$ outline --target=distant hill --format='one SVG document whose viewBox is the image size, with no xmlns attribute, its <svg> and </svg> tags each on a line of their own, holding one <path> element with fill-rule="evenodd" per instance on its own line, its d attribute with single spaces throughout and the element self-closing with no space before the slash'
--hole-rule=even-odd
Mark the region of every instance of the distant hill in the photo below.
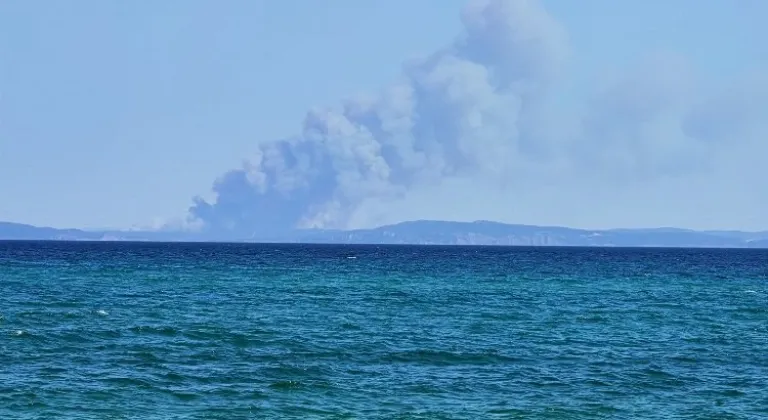
<svg viewBox="0 0 768 420">
<path fill-rule="evenodd" d="M 7 240 L 95 240 L 99 238 L 98 234 L 94 234 L 80 230 L 74 229 L 58 229 L 46 227 L 39 227 L 23 224 L 0 222 L 0 239 Z"/>
<path fill-rule="evenodd" d="M 714 231 L 697 231 L 673 228 L 588 230 L 551 226 L 516 225 L 487 221 L 465 222 L 452 222 L 423 220 L 400 223 L 371 229 L 347 230 L 295 230 L 279 236 L 261 237 L 257 233 L 236 235 L 224 233 L 159 232 L 149 231 L 100 231 L 94 232 L 75 229 L 61 229 L 0 222 L 0 240 L 58 240 L 81 241 L 194 241 L 267 242 L 352 244 L 392 244 L 538 246 L 666 247 L 764 248 L 768 248 L 768 232 Z"/>
<path fill-rule="evenodd" d="M 182 232 L 125 231 L 89 231 L 77 229 L 62 229 L 47 227 L 40 227 L 24 224 L 4 222 L 0 222 L 0 240 L 47 240 L 70 241 L 169 241 L 184 240 L 188 235 Z"/>
<path fill-rule="evenodd" d="M 299 238 L 299 242 L 307 242 L 393 244 L 477 245 L 559 246 L 672 247 L 726 247 L 731 248 L 768 247 L 768 232 L 755 233 L 745 232 L 702 232 L 683 229 L 666 228 L 654 229 L 630 229 L 588 230 L 549 226 L 516 225 L 485 221 L 467 222 L 414 221 L 364 230 L 306 232 Z"/>
</svg>

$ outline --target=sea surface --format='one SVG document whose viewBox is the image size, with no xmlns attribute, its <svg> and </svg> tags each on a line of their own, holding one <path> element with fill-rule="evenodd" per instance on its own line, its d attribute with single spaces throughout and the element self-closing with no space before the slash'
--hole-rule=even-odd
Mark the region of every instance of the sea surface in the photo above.
<svg viewBox="0 0 768 420">
<path fill-rule="evenodd" d="M 768 251 L 757 250 L 448 247 L 26 242 L 0 242 L 0 419 L 248 419 L 253 418 L 434 419 L 768 419 Z"/>
</svg>

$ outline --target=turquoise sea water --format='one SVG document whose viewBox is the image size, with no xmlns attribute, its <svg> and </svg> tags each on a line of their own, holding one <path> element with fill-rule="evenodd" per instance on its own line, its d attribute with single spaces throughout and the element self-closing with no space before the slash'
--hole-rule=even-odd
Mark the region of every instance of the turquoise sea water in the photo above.
<svg viewBox="0 0 768 420">
<path fill-rule="evenodd" d="M 727 419 L 768 418 L 768 252 L 756 250 L 694 250 L 342 246 L 0 242 L 0 419 L 130 419 L 365 418 L 483 419 L 488 418 L 555 419 Z"/>
</svg>

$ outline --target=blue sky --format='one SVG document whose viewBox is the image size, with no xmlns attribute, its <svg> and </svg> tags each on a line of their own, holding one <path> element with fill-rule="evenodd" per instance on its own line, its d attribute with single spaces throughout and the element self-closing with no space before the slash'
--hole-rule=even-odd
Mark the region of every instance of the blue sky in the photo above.
<svg viewBox="0 0 768 420">
<path fill-rule="evenodd" d="M 8 0 L 0 3 L 0 220 L 64 227 L 124 227 L 186 222 L 222 229 L 255 229 L 267 222 L 317 226 L 360 227 L 408 219 L 434 218 L 464 220 L 482 219 L 588 227 L 679 226 L 698 228 L 768 229 L 768 192 L 759 177 L 768 131 L 758 117 L 767 105 L 768 32 L 761 17 L 768 16 L 768 3 L 755 0 L 695 0 L 618 2 L 610 0 L 525 0 L 203 1 L 126 2 L 98 0 L 63 2 Z M 390 132 L 364 118 L 374 114 L 391 116 L 390 126 L 418 115 L 420 123 Z M 391 157 L 394 142 L 409 142 Z M 411 91 L 407 99 L 387 91 Z M 455 40 L 470 33 L 467 45 Z"/>
</svg>

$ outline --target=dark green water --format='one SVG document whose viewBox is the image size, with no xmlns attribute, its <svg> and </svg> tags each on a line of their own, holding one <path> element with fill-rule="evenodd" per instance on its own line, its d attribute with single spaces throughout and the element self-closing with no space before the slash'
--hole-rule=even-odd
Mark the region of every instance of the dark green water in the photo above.
<svg viewBox="0 0 768 420">
<path fill-rule="evenodd" d="M 688 419 L 768 418 L 768 251 L 706 250 L 291 246 L 268 245 L 25 243 L 0 242 L 0 419 L 120 419 L 367 418 Z"/>
</svg>

